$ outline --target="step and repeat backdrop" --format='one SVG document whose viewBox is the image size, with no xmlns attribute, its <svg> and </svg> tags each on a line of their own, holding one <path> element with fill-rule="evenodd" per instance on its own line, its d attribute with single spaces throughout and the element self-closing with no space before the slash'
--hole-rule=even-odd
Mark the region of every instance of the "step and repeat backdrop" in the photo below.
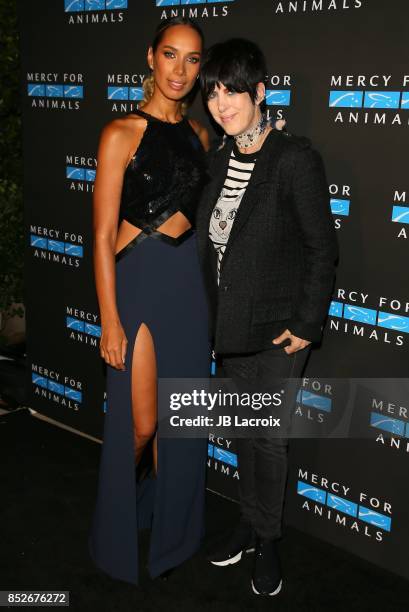
<svg viewBox="0 0 409 612">
<path fill-rule="evenodd" d="M 355 387 L 355 414 L 362 437 L 292 440 L 290 450 L 290 468 L 285 510 L 286 522 L 409 578 L 406 550 L 409 545 L 408 509 L 409 415 L 409 285 L 408 281 L 409 191 L 406 148 L 409 131 L 409 67 L 407 63 L 409 32 L 409 5 L 400 0 L 334 0 L 201 0 L 47 0 L 20 3 L 24 127 L 25 201 L 27 238 L 26 271 L 30 405 L 41 413 L 101 439 L 105 412 L 104 369 L 99 354 L 100 321 L 92 271 L 92 198 L 99 133 L 104 124 L 135 109 L 142 98 L 142 82 L 147 74 L 146 51 L 156 24 L 178 14 L 193 17 L 203 29 L 208 45 L 228 37 L 241 36 L 257 41 L 266 54 L 269 69 L 266 78 L 268 115 L 286 118 L 289 132 L 309 137 L 324 157 L 329 185 L 329 196 L 340 247 L 340 262 L 322 345 L 314 350 L 300 388 L 294 418 L 317 432 L 339 421 L 349 397 L 349 378 L 396 379 L 380 391 L 372 384 Z M 208 487 L 236 500 L 239 467 L 233 440 L 209 435 Z M 214 132 L 198 96 L 190 113 Z"/>
</svg>

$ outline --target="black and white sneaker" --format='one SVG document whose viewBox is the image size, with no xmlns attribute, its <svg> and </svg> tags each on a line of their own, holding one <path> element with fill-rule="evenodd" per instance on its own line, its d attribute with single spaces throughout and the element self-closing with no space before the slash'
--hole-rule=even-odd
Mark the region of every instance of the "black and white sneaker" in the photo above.
<svg viewBox="0 0 409 612">
<path fill-rule="evenodd" d="M 206 555 L 207 560 L 213 564 L 219 566 L 225 566 L 239 562 L 241 560 L 243 553 L 247 553 L 254 552 L 255 548 L 255 536 L 254 531 L 251 525 L 243 520 L 240 520 L 231 533 L 211 552 Z"/>
<path fill-rule="evenodd" d="M 264 595 L 273 596 L 278 594 L 282 587 L 282 580 L 280 562 L 274 539 L 263 539 L 257 538 L 252 579 L 251 582 L 253 592 L 258 595 Z"/>
</svg>

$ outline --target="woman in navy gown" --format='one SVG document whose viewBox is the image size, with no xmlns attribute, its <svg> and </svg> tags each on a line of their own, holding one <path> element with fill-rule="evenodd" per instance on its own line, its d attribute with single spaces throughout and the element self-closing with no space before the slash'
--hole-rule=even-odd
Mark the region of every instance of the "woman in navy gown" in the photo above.
<svg viewBox="0 0 409 612">
<path fill-rule="evenodd" d="M 157 437 L 157 378 L 203 378 L 209 376 L 210 358 L 207 305 L 197 253 L 194 218 L 201 191 L 206 180 L 205 151 L 208 147 L 208 134 L 199 123 L 186 116 L 186 102 L 195 85 L 199 69 L 203 42 L 201 30 L 189 19 L 177 18 L 160 24 L 147 56 L 151 74 L 144 84 L 145 102 L 142 108 L 105 126 L 101 135 L 94 195 L 94 266 L 102 329 L 100 352 L 107 365 L 107 401 L 96 505 L 89 537 L 89 551 L 96 565 L 112 577 L 139 584 L 138 530 L 151 527 L 148 567 L 151 577 L 160 575 L 196 553 L 204 533 L 204 498 L 207 442 L 203 439 Z M 154 472 L 143 479 L 137 477 L 142 455 L 152 441 Z"/>
</svg>

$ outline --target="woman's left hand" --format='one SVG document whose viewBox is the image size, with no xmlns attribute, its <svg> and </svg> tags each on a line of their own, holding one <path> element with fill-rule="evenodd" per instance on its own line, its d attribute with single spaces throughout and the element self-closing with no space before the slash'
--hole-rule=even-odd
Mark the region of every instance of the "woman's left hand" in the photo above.
<svg viewBox="0 0 409 612">
<path fill-rule="evenodd" d="M 311 343 L 310 341 L 302 339 L 294 335 L 287 329 L 283 333 L 272 341 L 273 344 L 281 344 L 284 340 L 288 339 L 290 340 L 290 344 L 284 347 L 283 347 L 287 354 L 291 354 L 298 351 L 303 349 Z"/>
</svg>

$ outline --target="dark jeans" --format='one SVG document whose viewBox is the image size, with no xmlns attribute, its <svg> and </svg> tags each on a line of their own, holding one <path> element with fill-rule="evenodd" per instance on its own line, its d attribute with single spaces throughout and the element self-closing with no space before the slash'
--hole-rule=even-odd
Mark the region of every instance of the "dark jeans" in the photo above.
<svg viewBox="0 0 409 612">
<path fill-rule="evenodd" d="M 257 535 L 262 538 L 277 538 L 282 535 L 281 528 L 284 497 L 287 478 L 287 465 L 288 439 L 285 435 L 289 426 L 298 388 L 298 382 L 287 379 L 300 378 L 310 352 L 310 346 L 289 355 L 281 348 L 274 348 L 251 354 L 227 355 L 220 355 L 220 366 L 217 373 L 218 377 L 228 377 L 241 389 L 249 388 L 275 391 L 285 389 L 286 400 L 280 415 L 282 425 L 279 436 L 251 437 L 236 439 L 239 467 L 239 488 L 241 517 L 252 524 Z"/>
</svg>

